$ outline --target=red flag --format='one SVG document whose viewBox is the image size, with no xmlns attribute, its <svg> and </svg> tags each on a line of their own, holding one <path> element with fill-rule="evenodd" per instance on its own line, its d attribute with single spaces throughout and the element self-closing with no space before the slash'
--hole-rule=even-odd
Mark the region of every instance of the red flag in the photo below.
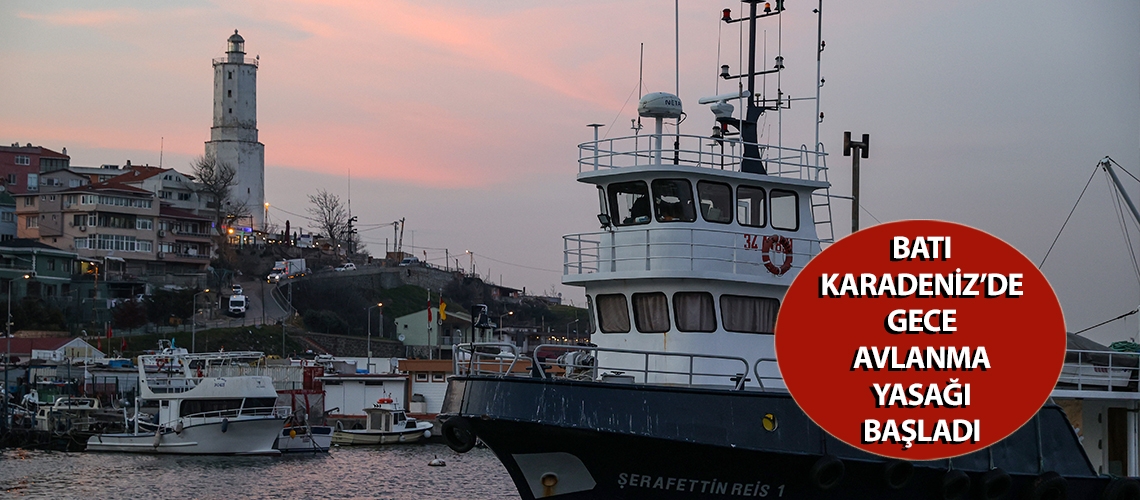
<svg viewBox="0 0 1140 500">
<path fill-rule="evenodd" d="M 97 339 L 97 350 L 102 351 L 102 339 Z"/>
<path fill-rule="evenodd" d="M 430 298 L 427 302 L 427 313 L 428 315 L 427 319 L 429 323 L 432 321 L 432 313 L 431 309 L 432 305 Z"/>
<path fill-rule="evenodd" d="M 125 352 L 125 351 L 127 347 L 127 342 L 125 337 L 122 338 L 120 353 L 121 352 Z"/>
<path fill-rule="evenodd" d="M 107 323 L 106 334 L 106 338 L 110 339 L 111 337 L 112 339 L 112 329 L 109 323 Z"/>
</svg>

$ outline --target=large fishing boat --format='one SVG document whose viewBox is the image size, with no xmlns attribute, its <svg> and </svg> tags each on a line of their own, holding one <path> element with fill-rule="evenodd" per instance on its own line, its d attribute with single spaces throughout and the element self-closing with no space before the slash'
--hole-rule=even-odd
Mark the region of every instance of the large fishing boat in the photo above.
<svg viewBox="0 0 1140 500">
<path fill-rule="evenodd" d="M 523 499 L 550 497 L 624 499 L 768 497 L 806 499 L 1139 498 L 1140 488 L 1134 480 L 1099 475 L 1092 467 L 1063 411 L 1050 403 L 1017 432 L 991 447 L 952 459 L 916 462 L 883 458 L 850 447 L 817 427 L 788 394 L 776 366 L 773 332 L 783 295 L 804 265 L 833 238 L 825 150 L 819 139 L 820 66 L 822 5 L 796 4 L 798 20 L 815 22 L 815 88 L 800 100 L 788 96 L 783 53 L 758 66 L 756 35 L 760 25 L 777 34 L 783 29 L 784 2 L 747 2 L 750 13 L 736 19 L 725 9 L 722 21 L 747 24 L 746 70 L 738 76 L 722 65 L 722 78 L 748 82 L 730 93 L 699 99 L 714 112 L 713 136 L 666 134 L 662 125 L 684 114 L 676 94 L 652 93 L 641 98 L 638 115 L 655 121 L 651 135 L 598 139 L 580 145 L 578 181 L 598 187 L 600 232 L 564 236 L 564 283 L 584 287 L 593 343 L 581 346 L 541 345 L 528 354 L 509 344 L 460 344 L 441 415 L 444 439 L 457 451 L 468 451 L 480 438 L 506 466 Z M 811 145 L 786 146 L 781 135 L 793 105 L 816 130 Z M 773 121 L 777 130 L 761 141 L 760 120 Z"/>
<path fill-rule="evenodd" d="M 157 403 L 157 411 L 150 422 L 144 422 L 149 415 L 136 408 L 132 432 L 94 435 L 87 440 L 87 450 L 163 454 L 280 454 L 274 446 L 291 409 L 276 406 L 277 394 L 271 377 L 264 374 L 264 356 L 259 352 L 225 352 L 192 354 L 179 350 L 168 349 L 160 353 L 140 356 L 139 364 L 140 392 L 139 402 Z"/>
</svg>

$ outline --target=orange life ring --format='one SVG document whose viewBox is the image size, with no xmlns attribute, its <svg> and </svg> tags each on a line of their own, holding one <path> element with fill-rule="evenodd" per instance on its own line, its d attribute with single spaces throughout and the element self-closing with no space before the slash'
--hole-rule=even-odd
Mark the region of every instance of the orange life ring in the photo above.
<svg viewBox="0 0 1140 500">
<path fill-rule="evenodd" d="M 393 399 L 391 398 L 381 398 L 377 400 L 377 404 L 388 404 L 393 403 Z"/>
<path fill-rule="evenodd" d="M 761 249 L 763 263 L 768 271 L 777 276 L 781 276 L 791 269 L 793 260 L 792 247 L 792 239 L 781 235 L 769 235 L 764 237 Z M 772 258 L 772 253 L 783 254 L 783 260 L 781 264 L 777 266 Z"/>
<path fill-rule="evenodd" d="M 156 360 L 157 368 L 160 370 L 164 368 L 166 364 L 167 360 L 164 358 L 159 358 Z"/>
</svg>

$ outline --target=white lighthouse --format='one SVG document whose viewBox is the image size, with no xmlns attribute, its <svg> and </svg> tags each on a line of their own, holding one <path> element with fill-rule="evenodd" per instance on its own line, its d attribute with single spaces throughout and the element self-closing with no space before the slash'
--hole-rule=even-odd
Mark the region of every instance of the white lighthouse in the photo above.
<svg viewBox="0 0 1140 500">
<path fill-rule="evenodd" d="M 231 213 L 247 214 L 250 218 L 238 220 L 237 224 L 259 230 L 264 230 L 264 145 L 259 142 L 256 115 L 256 83 L 258 59 L 245 57 L 243 37 L 236 30 L 228 39 L 226 56 L 213 60 L 214 78 L 213 121 L 210 140 L 205 145 L 206 156 L 214 156 L 219 163 L 227 163 L 235 169 L 237 182 L 233 190 Z"/>
</svg>

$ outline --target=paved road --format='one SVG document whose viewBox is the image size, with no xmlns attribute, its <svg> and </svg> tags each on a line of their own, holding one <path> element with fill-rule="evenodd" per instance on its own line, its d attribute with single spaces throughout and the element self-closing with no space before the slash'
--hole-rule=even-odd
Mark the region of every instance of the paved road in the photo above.
<svg viewBox="0 0 1140 500">
<path fill-rule="evenodd" d="M 289 316 L 287 312 L 272 296 L 272 291 L 275 285 L 267 284 L 264 280 L 247 278 L 234 282 L 243 286 L 243 292 L 248 300 L 246 316 L 234 318 L 225 314 L 229 299 L 232 294 L 227 289 L 223 293 L 219 304 L 215 304 L 213 317 L 208 319 L 206 312 L 200 313 L 196 319 L 197 328 L 202 329 L 267 324 L 275 324 Z"/>
</svg>

